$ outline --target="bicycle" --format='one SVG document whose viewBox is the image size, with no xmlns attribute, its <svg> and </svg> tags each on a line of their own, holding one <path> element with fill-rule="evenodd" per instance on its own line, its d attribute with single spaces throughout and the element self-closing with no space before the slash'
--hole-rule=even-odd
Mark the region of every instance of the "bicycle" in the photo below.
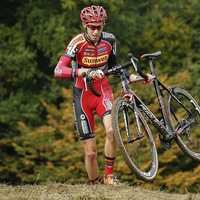
<svg viewBox="0 0 200 200">
<path fill-rule="evenodd" d="M 154 127 L 157 129 L 160 142 L 165 149 L 170 150 L 172 147 L 171 142 L 175 141 L 182 151 L 193 160 L 200 161 L 200 145 L 198 142 L 198 130 L 200 123 L 200 107 L 194 98 L 181 86 L 172 86 L 168 88 L 157 78 L 153 64 L 153 61 L 162 53 L 159 51 L 154 53 L 141 55 L 141 58 L 146 58 L 149 63 L 151 74 L 155 77 L 153 81 L 159 104 L 162 115 L 162 117 L 159 121 L 155 116 L 132 90 L 129 85 L 132 83 L 141 82 L 147 79 L 147 75 L 142 72 L 139 66 L 138 59 L 134 57 L 131 53 L 129 55 L 130 61 L 119 66 L 114 67 L 103 73 L 107 76 L 112 75 L 120 77 L 123 97 L 119 97 L 114 101 L 111 114 L 114 133 L 118 147 L 126 163 L 132 172 L 141 180 L 149 182 L 154 180 L 157 174 L 158 168 L 158 158 L 156 146 L 150 129 L 143 115 L 145 115 Z M 134 69 L 139 75 L 136 80 L 132 82 L 128 80 L 123 71 L 123 69 L 133 64 Z M 90 83 L 89 87 L 95 95 L 99 95 L 92 86 L 91 81 L 85 75 L 85 77 Z"/>
</svg>

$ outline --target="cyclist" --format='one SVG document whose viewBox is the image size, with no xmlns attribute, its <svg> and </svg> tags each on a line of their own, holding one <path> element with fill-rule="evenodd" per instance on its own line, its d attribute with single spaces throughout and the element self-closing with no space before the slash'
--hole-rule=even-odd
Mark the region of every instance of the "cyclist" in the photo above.
<svg viewBox="0 0 200 200">
<path fill-rule="evenodd" d="M 98 183 L 99 179 L 96 144 L 94 129 L 94 120 L 93 111 L 96 110 L 96 112 L 103 121 L 106 133 L 105 152 L 105 168 L 104 183 L 112 184 L 116 185 L 120 183 L 117 177 L 113 175 L 113 168 L 117 149 L 111 122 L 111 109 L 113 102 L 112 90 L 109 85 L 108 81 L 103 72 L 107 69 L 107 64 L 109 68 L 118 65 L 116 54 L 116 41 L 114 35 L 103 31 L 107 17 L 106 12 L 103 7 L 93 5 L 90 7 L 86 7 L 82 10 L 80 15 L 82 23 L 86 30 L 85 33 L 82 33 L 72 38 L 65 51 L 59 60 L 54 72 L 54 76 L 57 78 L 74 78 L 73 101 L 73 106 L 75 118 L 75 121 L 78 133 L 83 145 L 85 153 L 85 161 L 86 169 L 91 185 Z M 88 76 L 93 79 L 93 86 L 95 90 L 101 94 L 101 97 L 97 97 L 89 90 L 86 91 L 82 73 L 86 72 Z M 130 80 L 134 80 L 137 76 L 125 70 L 125 74 Z M 153 77 L 149 75 L 148 81 L 151 81 Z M 69 66 L 72 61 L 75 61 L 72 67 Z"/>
</svg>

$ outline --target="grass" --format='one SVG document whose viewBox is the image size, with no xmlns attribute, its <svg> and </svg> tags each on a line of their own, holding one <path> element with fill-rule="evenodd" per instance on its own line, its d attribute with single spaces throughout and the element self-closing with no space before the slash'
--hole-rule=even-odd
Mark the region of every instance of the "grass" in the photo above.
<svg viewBox="0 0 200 200">
<path fill-rule="evenodd" d="M 0 200 L 63 200 L 67 199 L 76 200 L 120 200 L 158 200 L 200 200 L 200 194 L 189 194 L 191 193 L 183 194 L 173 194 L 162 191 L 151 190 L 149 189 L 145 189 L 140 186 L 130 186 L 124 183 L 119 186 L 106 185 L 100 184 L 92 186 L 85 184 L 78 184 L 74 185 L 66 183 L 62 184 L 63 183 L 57 183 L 49 181 L 42 185 L 33 184 L 35 185 L 25 185 L 15 186 L 4 184 L 0 184 Z"/>
</svg>

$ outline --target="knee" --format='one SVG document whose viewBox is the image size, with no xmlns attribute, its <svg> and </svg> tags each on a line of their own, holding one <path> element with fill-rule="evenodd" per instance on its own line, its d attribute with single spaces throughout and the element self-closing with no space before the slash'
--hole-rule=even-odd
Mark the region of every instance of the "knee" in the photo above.
<svg viewBox="0 0 200 200">
<path fill-rule="evenodd" d="M 111 143 L 115 142 L 115 139 L 113 129 L 111 126 L 110 128 L 106 130 L 106 133 L 107 137 L 111 142 Z"/>
<path fill-rule="evenodd" d="M 97 152 L 92 150 L 85 153 L 87 154 L 85 155 L 87 160 L 90 162 L 92 162 L 96 160 L 97 156 Z"/>
</svg>

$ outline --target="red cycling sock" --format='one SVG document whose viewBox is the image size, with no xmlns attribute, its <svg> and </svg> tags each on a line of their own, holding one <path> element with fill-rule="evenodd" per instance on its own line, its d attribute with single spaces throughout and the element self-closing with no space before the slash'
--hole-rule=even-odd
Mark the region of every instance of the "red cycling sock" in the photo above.
<svg viewBox="0 0 200 200">
<path fill-rule="evenodd" d="M 105 156 L 105 176 L 106 178 L 109 174 L 113 174 L 113 169 L 115 160 L 115 156 L 114 158 L 110 158 Z"/>
<path fill-rule="evenodd" d="M 94 185 L 98 183 L 99 181 L 99 177 L 95 178 L 97 179 L 91 180 L 89 179 L 91 185 Z"/>
</svg>

